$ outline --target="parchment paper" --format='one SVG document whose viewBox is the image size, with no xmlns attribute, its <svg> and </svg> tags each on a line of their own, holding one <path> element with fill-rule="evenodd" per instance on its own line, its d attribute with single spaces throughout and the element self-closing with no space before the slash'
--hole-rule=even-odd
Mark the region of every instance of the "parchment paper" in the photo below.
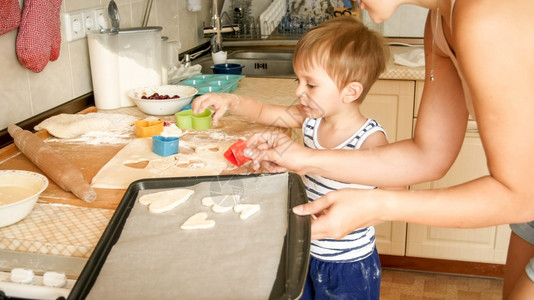
<svg viewBox="0 0 534 300">
<path fill-rule="evenodd" d="M 196 191 L 187 202 L 166 213 L 153 215 L 137 198 L 119 239 L 111 251 L 87 299 L 267 299 L 274 284 L 287 229 L 288 207 L 288 173 L 268 176 L 260 176 L 222 182 L 203 182 L 190 187 Z M 233 210 L 222 214 L 215 213 L 201 204 L 201 199 L 206 196 L 220 194 L 242 194 L 241 203 L 259 203 L 262 210 L 244 221 Z M 184 230 L 179 227 L 192 215 L 203 210 L 217 223 L 210 229 Z M 144 194 L 157 192 L 162 190 L 143 190 L 139 192 L 138 198 Z"/>
</svg>

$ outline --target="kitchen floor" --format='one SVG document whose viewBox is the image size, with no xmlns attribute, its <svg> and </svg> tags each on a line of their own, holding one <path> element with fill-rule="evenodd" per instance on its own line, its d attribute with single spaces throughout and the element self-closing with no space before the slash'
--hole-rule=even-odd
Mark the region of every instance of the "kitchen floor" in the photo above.
<svg viewBox="0 0 534 300">
<path fill-rule="evenodd" d="M 383 269 L 380 300 L 411 300 L 426 299 L 469 300 L 482 299 L 480 300 L 502 299 L 502 293 L 503 281 L 499 279 L 459 276 L 407 271 L 403 271 L 388 269 Z"/>
</svg>

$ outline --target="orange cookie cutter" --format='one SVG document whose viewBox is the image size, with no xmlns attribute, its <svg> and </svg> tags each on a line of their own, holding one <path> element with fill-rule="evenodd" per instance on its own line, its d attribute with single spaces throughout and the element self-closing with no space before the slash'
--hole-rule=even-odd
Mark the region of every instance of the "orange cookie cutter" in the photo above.
<svg viewBox="0 0 534 300">
<path fill-rule="evenodd" d="M 155 135 L 159 135 L 163 130 L 164 126 L 164 122 L 160 120 L 154 121 L 140 120 L 135 122 L 135 133 L 136 137 L 140 138 L 151 137 Z"/>
</svg>

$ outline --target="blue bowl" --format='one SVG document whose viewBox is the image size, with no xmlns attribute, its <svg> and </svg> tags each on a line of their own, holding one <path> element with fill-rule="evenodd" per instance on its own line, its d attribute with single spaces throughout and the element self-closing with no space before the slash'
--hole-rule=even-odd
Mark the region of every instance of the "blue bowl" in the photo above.
<svg viewBox="0 0 534 300">
<path fill-rule="evenodd" d="M 216 65 L 209 67 L 213 69 L 213 73 L 216 74 L 241 74 L 244 67 L 244 65 L 231 63 L 226 63 L 222 64 L 214 64 Z"/>
</svg>

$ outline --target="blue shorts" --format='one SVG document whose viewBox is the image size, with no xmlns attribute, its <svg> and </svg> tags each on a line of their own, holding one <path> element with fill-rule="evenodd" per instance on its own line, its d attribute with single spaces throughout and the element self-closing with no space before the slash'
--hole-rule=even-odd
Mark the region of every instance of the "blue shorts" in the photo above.
<svg viewBox="0 0 534 300">
<path fill-rule="evenodd" d="M 510 224 L 510 227 L 514 233 L 529 243 L 534 245 L 534 221 L 529 222 L 517 224 Z M 527 275 L 534 283 L 534 258 L 532 258 L 526 266 L 525 269 Z"/>
<path fill-rule="evenodd" d="M 529 222 L 517 224 L 510 224 L 510 227 L 513 232 L 520 237 L 529 243 L 534 245 L 534 221 Z"/>
<path fill-rule="evenodd" d="M 357 300 L 378 300 L 380 295 L 381 269 L 378 253 L 376 248 L 371 256 L 359 261 L 345 263 L 327 262 L 310 257 L 310 265 L 306 282 L 301 300 L 314 299 L 318 300 L 325 299 L 331 299 L 340 300 L 344 299 Z"/>
</svg>

